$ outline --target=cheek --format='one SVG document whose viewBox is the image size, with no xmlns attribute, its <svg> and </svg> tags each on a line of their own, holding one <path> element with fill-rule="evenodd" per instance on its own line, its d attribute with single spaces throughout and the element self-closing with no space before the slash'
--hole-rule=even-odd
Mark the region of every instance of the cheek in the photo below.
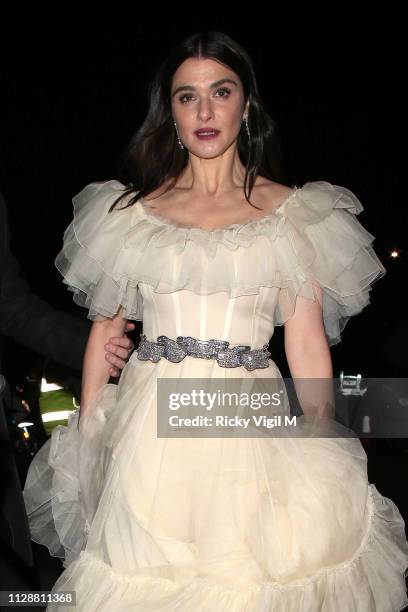
<svg viewBox="0 0 408 612">
<path fill-rule="evenodd" d="M 219 113 L 219 118 L 223 123 L 226 128 L 230 128 L 235 130 L 240 124 L 242 120 L 242 114 L 240 108 L 236 106 L 232 107 L 225 107 L 221 109 Z"/>
<path fill-rule="evenodd" d="M 196 115 L 192 109 L 182 108 L 182 109 L 178 108 L 173 111 L 173 120 L 176 121 L 178 127 L 182 130 L 189 130 L 191 126 L 195 124 L 196 120 Z"/>
</svg>

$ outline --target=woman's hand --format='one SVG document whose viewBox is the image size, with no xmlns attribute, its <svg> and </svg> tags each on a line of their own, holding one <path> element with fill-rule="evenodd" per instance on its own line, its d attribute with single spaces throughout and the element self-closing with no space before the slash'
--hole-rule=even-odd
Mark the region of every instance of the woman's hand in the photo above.
<svg viewBox="0 0 408 612">
<path fill-rule="evenodd" d="M 106 350 L 105 359 L 113 366 L 108 370 L 111 377 L 118 377 L 121 371 L 124 367 L 130 356 L 130 355 L 134 348 L 134 344 L 126 335 L 127 332 L 134 330 L 135 324 L 128 321 L 126 324 L 124 335 L 120 337 L 111 337 L 108 342 L 104 345 Z"/>
</svg>

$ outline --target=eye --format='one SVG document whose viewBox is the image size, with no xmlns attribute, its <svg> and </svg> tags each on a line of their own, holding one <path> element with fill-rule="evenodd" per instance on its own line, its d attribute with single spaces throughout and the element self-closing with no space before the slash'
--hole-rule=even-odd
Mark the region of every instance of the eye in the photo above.
<svg viewBox="0 0 408 612">
<path fill-rule="evenodd" d="M 223 97 L 228 97 L 231 92 L 232 91 L 228 88 L 224 87 L 225 88 L 221 88 L 217 90 L 217 94 L 219 92 L 223 92 L 227 94 L 227 95 L 220 96 Z"/>
<path fill-rule="evenodd" d="M 218 96 L 224 98 L 229 97 L 231 90 L 226 87 L 222 87 L 224 88 L 220 88 L 217 90 L 217 94 L 220 92 L 224 95 Z M 179 101 L 183 104 L 187 102 L 193 97 L 192 94 L 183 94 L 183 95 L 179 97 Z"/>
<path fill-rule="evenodd" d="M 185 98 L 188 98 L 193 97 L 189 94 L 185 94 L 181 96 L 180 95 L 179 101 L 184 104 L 186 102 Z"/>
</svg>

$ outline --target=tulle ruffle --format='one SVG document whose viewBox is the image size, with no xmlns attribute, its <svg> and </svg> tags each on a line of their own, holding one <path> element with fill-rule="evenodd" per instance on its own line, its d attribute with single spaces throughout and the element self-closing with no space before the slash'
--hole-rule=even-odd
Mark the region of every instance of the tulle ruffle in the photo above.
<svg viewBox="0 0 408 612">
<path fill-rule="evenodd" d="M 178 581 L 165 578 L 131 575 L 116 572 L 94 554 L 83 551 L 75 562 L 62 575 L 54 586 L 53 592 L 76 590 L 76 606 L 67 609 L 88 612 L 109 612 L 159 610 L 163 612 L 223 612 L 227 610 L 235 612 L 270 612 L 286 612 L 291 611 L 304 612 L 401 612 L 408 604 L 408 600 L 401 575 L 408 562 L 408 551 L 401 546 L 404 537 L 404 524 L 395 505 L 391 500 L 380 495 L 372 483 L 369 487 L 367 529 L 358 551 L 349 561 L 330 568 L 324 568 L 313 576 L 286 584 L 269 582 L 244 589 L 229 588 L 215 584 L 200 576 Z M 48 606 L 49 611 L 59 608 Z"/>
<path fill-rule="evenodd" d="M 218 367 L 215 363 L 188 357 L 184 364 L 141 362 L 132 357 L 124 370 L 119 385 L 104 385 L 78 433 L 78 412 L 73 412 L 66 427 L 60 425 L 34 458 L 27 475 L 24 496 L 32 537 L 64 560 L 65 569 L 52 591 L 76 591 L 76 609 L 88 612 L 152 610 L 190 612 L 258 611 L 343 612 L 397 612 L 408 604 L 404 581 L 408 565 L 408 546 L 403 519 L 396 505 L 367 481 L 365 452 L 358 439 L 339 437 L 332 438 L 188 439 L 157 438 L 156 378 L 190 375 L 194 378 L 241 375 L 236 371 Z M 279 376 L 275 364 L 257 373 L 241 372 L 244 379 Z M 334 435 L 341 434 L 341 425 L 333 423 Z"/>
<path fill-rule="evenodd" d="M 103 432 L 107 417 L 114 408 L 117 394 L 117 385 L 107 383 L 93 399 L 92 429 L 85 435 L 87 420 L 81 417 L 80 424 L 81 436 L 78 431 L 79 421 L 79 408 L 69 416 L 67 426 L 59 425 L 53 429 L 51 438 L 41 447 L 30 464 L 23 492 L 24 501 L 31 532 L 31 539 L 47 547 L 51 555 L 61 558 L 65 568 L 76 560 L 86 544 L 91 521 L 96 510 L 104 478 L 103 463 L 107 448 L 104 443 Z"/>
<path fill-rule="evenodd" d="M 142 297 L 138 288 L 138 279 L 130 277 L 122 264 L 122 251 L 123 235 L 132 226 L 134 217 L 136 223 L 139 216 L 134 207 L 108 212 L 111 205 L 124 189 L 124 185 L 115 180 L 99 183 L 91 183 L 73 198 L 74 217 L 72 221 L 65 231 L 63 238 L 63 247 L 55 259 L 55 265 L 63 276 L 63 281 L 73 293 L 74 302 L 88 309 L 88 316 L 91 320 L 114 317 L 120 306 L 124 306 L 124 319 L 143 320 Z"/>
<path fill-rule="evenodd" d="M 187 289 L 199 295 L 226 292 L 231 298 L 259 293 L 261 287 L 275 287 L 279 293 L 273 326 L 282 325 L 294 315 L 298 295 L 307 298 L 311 305 L 317 300 L 321 301 L 325 329 L 329 345 L 338 343 L 348 319 L 369 304 L 372 284 L 386 273 L 385 269 L 372 248 L 374 238 L 355 217 L 364 209 L 356 196 L 348 189 L 322 181 L 310 182 L 294 190 L 278 209 L 260 219 L 218 230 L 179 227 L 147 212 L 140 200 L 132 207 L 107 213 L 109 207 L 125 187 L 117 181 L 89 184 L 74 199 L 74 218 L 64 235 L 64 245 L 55 262 L 69 288 L 73 291 L 75 302 L 88 309 L 88 318 L 95 319 L 114 316 L 121 305 L 124 309 L 123 318 L 143 320 L 143 301 L 140 289 L 141 282 L 150 285 L 156 293 L 167 293 Z M 316 291 L 315 286 L 322 289 L 322 294 Z"/>
</svg>

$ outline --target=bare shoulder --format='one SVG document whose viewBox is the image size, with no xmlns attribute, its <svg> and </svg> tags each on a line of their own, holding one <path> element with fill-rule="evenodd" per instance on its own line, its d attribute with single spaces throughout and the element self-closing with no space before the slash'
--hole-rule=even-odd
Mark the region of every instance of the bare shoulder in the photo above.
<svg viewBox="0 0 408 612">
<path fill-rule="evenodd" d="M 266 179 L 262 177 L 257 185 L 258 193 L 262 203 L 263 209 L 271 212 L 280 206 L 293 192 L 293 188 L 289 186 Z"/>
<path fill-rule="evenodd" d="M 146 201 L 160 200 L 160 201 L 164 200 L 170 197 L 175 191 L 171 189 L 172 181 L 171 179 L 165 181 L 162 185 L 147 194 L 143 199 Z"/>
</svg>

